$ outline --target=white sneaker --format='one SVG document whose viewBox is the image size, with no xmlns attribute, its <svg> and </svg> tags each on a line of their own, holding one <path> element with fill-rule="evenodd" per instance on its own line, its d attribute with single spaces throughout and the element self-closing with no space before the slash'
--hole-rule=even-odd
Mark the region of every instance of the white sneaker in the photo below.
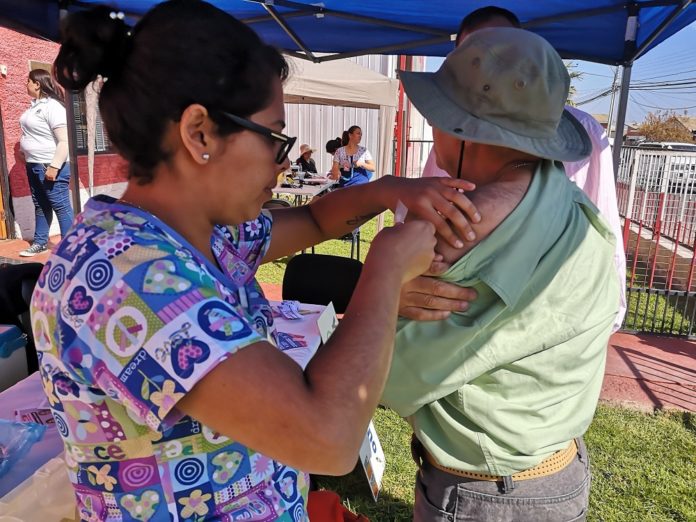
<svg viewBox="0 0 696 522">
<path fill-rule="evenodd" d="M 47 250 L 47 245 L 40 245 L 34 242 L 30 247 L 19 253 L 20 257 L 32 257 L 43 252 Z"/>
</svg>

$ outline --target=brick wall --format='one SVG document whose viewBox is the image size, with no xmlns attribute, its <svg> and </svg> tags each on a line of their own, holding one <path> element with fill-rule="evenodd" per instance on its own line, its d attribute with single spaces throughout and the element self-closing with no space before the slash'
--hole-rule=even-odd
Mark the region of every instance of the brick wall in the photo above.
<svg viewBox="0 0 696 522">
<path fill-rule="evenodd" d="M 27 76 L 30 70 L 30 61 L 52 63 L 58 51 L 58 45 L 52 42 L 34 38 L 0 27 L 0 65 L 7 65 L 7 76 L 0 76 L 0 107 L 2 114 L 8 172 L 11 195 L 15 198 L 26 196 L 30 194 L 23 161 L 19 153 L 19 141 L 21 134 L 19 123 L 20 116 L 28 106 L 31 100 L 26 91 Z M 95 155 L 95 171 L 94 176 L 95 186 L 112 184 L 125 179 L 125 163 L 117 155 Z M 81 185 L 87 187 L 88 179 L 86 157 L 80 157 L 78 161 Z"/>
</svg>

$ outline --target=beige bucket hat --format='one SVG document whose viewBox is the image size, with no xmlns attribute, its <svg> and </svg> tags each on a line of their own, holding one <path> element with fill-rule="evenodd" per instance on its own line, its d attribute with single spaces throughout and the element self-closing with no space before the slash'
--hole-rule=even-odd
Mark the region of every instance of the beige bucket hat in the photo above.
<svg viewBox="0 0 696 522">
<path fill-rule="evenodd" d="M 515 28 L 489 28 L 476 31 L 465 39 L 459 47 L 449 54 L 438 71 L 432 73 L 399 71 L 400 78 L 411 101 L 432 126 L 463 140 L 507 147 L 549 159 L 563 161 L 577 161 L 589 156 L 592 147 L 590 139 L 582 125 L 565 108 L 570 82 L 567 70 L 560 56 L 546 40 L 531 32 Z"/>
</svg>

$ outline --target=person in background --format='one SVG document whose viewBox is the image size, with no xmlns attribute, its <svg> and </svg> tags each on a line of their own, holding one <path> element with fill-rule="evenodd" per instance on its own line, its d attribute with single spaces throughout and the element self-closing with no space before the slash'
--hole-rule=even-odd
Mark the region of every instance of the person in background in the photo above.
<svg viewBox="0 0 696 522">
<path fill-rule="evenodd" d="M 295 163 L 300 166 L 302 171 L 309 173 L 316 174 L 317 172 L 316 165 L 314 161 L 311 157 L 314 150 L 313 148 L 306 144 L 300 145 L 300 156 Z"/>
<path fill-rule="evenodd" d="M 27 91 L 32 100 L 31 105 L 22 115 L 19 122 L 22 132 L 20 140 L 20 148 L 26 163 L 26 170 L 35 211 L 35 229 L 32 244 L 19 255 L 23 257 L 32 257 L 47 250 L 50 226 L 55 212 L 59 223 L 61 235 L 65 236 L 73 221 L 73 211 L 71 206 L 69 185 L 70 171 L 68 163 L 68 144 L 66 114 L 61 91 L 54 85 L 50 72 L 40 69 L 30 71 L 27 80 Z"/>
<path fill-rule="evenodd" d="M 564 162 L 566 176 L 585 192 L 607 221 L 617 239 L 615 247 L 614 261 L 617 278 L 620 283 L 620 304 L 614 325 L 614 332 L 620 328 L 626 311 L 625 279 L 626 265 L 624 248 L 617 202 L 612 155 L 605 130 L 592 116 L 576 108 L 565 106 L 567 110 L 584 126 L 592 141 L 592 151 L 590 157 L 574 162 Z M 459 287 L 426 277 L 419 277 L 405 285 L 402 291 L 400 315 L 411 318 L 436 320 L 445 317 L 452 311 L 460 311 L 468 307 L 468 301 L 475 298 L 475 293 L 469 289 Z M 505 9 L 493 5 L 475 10 L 462 20 L 456 38 L 456 45 L 460 45 L 470 35 L 480 29 L 491 27 L 521 27 L 521 23 L 515 14 Z M 432 148 L 421 176 L 427 177 L 450 176 L 437 166 L 434 149 Z M 397 214 L 397 220 L 403 220 L 403 216 Z M 466 178 L 469 174 L 465 172 L 461 175 Z"/>
<path fill-rule="evenodd" d="M 335 153 L 342 145 L 342 140 L 339 136 L 337 138 L 327 141 L 325 148 L 326 152 L 332 156 L 333 157 Z"/>
<path fill-rule="evenodd" d="M 334 153 L 332 170 L 330 176 L 333 179 L 338 181 L 340 187 L 363 184 L 369 182 L 375 170 L 375 164 L 369 151 L 364 147 L 360 145 L 362 137 L 362 131 L 360 127 L 354 125 L 344 132 L 341 139 L 342 145 Z"/>
<path fill-rule="evenodd" d="M 118 199 L 102 195 L 91 199 L 45 265 L 32 298 L 31 311 L 43 385 L 65 447 L 66 458 L 81 520 L 257 520 L 286 522 L 305 521 L 309 473 L 342 474 L 350 471 L 385 381 L 393 345 L 400 284 L 427 269 L 434 257 L 435 229 L 460 246 L 469 225 L 463 212 L 473 213 L 469 200 L 458 190 L 471 190 L 471 183 L 454 180 L 402 180 L 390 177 L 330 194 L 307 206 L 264 211 L 262 205 L 271 198 L 277 174 L 289 168 L 288 154 L 297 139 L 283 134 L 285 116 L 282 83 L 289 71 L 283 56 L 243 23 L 205 1 L 173 0 L 157 4 L 131 28 L 105 6 L 70 14 L 64 22 L 55 70 L 59 82 L 67 89 L 82 90 L 99 75 L 107 78 L 99 97 L 102 119 L 111 140 L 129 164 L 126 192 Z M 255 277 L 259 265 L 342 235 L 388 208 L 394 209 L 399 199 L 424 219 L 377 234 L 342 322 L 304 370 L 278 349 L 272 310 Z M 172 70 L 186 70 L 173 81 Z"/>
<path fill-rule="evenodd" d="M 589 155 L 593 144 L 583 127 L 564 107 L 571 79 L 560 56 L 544 38 L 522 29 L 497 27 L 478 30 L 449 55 L 436 73 L 399 72 L 408 98 L 432 126 L 437 164 L 454 179 L 466 174 L 477 188 L 470 194 L 483 219 L 474 226 L 477 239 L 456 250 L 441 242 L 436 249 L 451 266 L 439 279 L 472 288 L 479 294 L 467 311 L 454 313 L 440 322 L 399 320 L 391 369 L 381 402 L 407 419 L 414 430 L 413 454 L 419 469 L 416 481 L 414 516 L 415 522 L 504 521 L 582 521 L 587 515 L 590 481 L 589 458 L 582 438 L 593 417 L 602 384 L 608 341 L 619 304 L 619 286 L 612 261 L 615 237 L 586 195 L 565 176 L 561 161 L 579 161 Z"/>
</svg>

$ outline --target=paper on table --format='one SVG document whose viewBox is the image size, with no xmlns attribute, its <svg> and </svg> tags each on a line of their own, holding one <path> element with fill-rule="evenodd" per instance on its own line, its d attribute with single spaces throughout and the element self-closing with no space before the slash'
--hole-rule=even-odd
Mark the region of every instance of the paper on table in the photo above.
<svg viewBox="0 0 696 522">
<path fill-rule="evenodd" d="M 299 309 L 301 318 L 296 320 L 290 320 L 280 316 L 274 318 L 274 324 L 278 347 L 282 351 L 304 369 L 322 343 L 317 324 L 317 317 L 325 307 L 320 305 L 313 305 L 301 303 Z M 271 301 L 272 307 L 275 311 L 280 303 Z"/>
</svg>

